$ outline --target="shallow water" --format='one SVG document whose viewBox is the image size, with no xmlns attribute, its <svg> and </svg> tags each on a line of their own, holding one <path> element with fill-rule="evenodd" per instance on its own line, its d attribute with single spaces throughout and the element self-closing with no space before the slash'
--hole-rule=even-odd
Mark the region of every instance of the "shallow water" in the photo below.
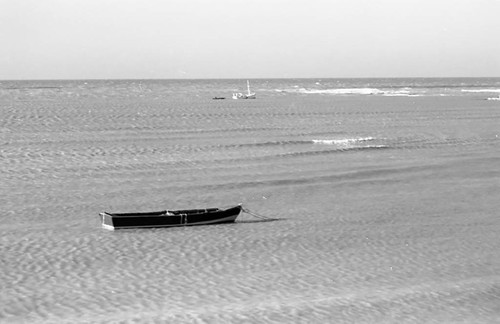
<svg viewBox="0 0 500 324">
<path fill-rule="evenodd" d="M 498 80 L 427 82 L 415 87 L 415 82 L 352 80 L 335 89 L 336 81 L 298 80 L 253 81 L 258 94 L 257 101 L 211 100 L 211 96 L 235 92 L 241 84 L 229 80 L 181 81 L 57 81 L 0 83 L 0 160 L 0 193 L 3 209 L 1 221 L 0 323 L 107 323 L 111 322 L 234 323 L 496 323 L 500 322 L 500 221 L 498 217 L 500 190 L 500 107 L 497 102 L 482 99 L 500 88 Z M 97 213 L 229 206 L 239 203 L 258 214 L 280 219 L 264 223 L 248 214 L 241 214 L 236 224 L 183 228 L 111 231 L 101 230 Z"/>
</svg>

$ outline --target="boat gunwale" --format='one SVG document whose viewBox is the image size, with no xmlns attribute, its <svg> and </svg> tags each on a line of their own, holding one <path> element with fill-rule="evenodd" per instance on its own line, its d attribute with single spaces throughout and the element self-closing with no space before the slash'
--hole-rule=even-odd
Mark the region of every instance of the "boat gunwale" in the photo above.
<svg viewBox="0 0 500 324">
<path fill-rule="evenodd" d="M 239 209 L 241 212 L 242 206 L 238 205 L 236 206 L 224 209 L 216 208 L 198 209 L 178 210 L 167 210 L 147 212 L 123 213 L 119 213 L 101 212 L 100 215 L 103 216 L 109 216 L 113 218 L 143 217 L 149 217 L 147 216 L 156 217 L 160 217 L 158 216 L 167 217 L 172 216 L 176 217 L 186 215 L 199 215 L 206 214 L 223 213 L 229 211 L 233 209 Z"/>
</svg>

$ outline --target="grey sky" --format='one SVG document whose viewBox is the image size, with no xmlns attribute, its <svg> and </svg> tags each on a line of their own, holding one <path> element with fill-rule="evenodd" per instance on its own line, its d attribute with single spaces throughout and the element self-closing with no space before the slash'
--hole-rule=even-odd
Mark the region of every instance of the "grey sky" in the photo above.
<svg viewBox="0 0 500 324">
<path fill-rule="evenodd" d="M 500 76 L 500 0 L 492 0 L 223 0 L 0 0 L 0 79 L 90 79 L 113 78 L 271 78 L 294 77 L 459 77 Z"/>
</svg>

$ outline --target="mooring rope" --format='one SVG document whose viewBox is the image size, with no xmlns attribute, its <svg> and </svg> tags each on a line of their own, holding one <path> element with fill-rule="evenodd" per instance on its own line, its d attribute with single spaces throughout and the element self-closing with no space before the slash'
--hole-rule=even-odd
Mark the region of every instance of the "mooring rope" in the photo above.
<svg viewBox="0 0 500 324">
<path fill-rule="evenodd" d="M 255 213 L 244 207 L 242 207 L 242 212 L 244 212 L 250 215 L 263 220 L 269 221 L 278 220 L 278 218 L 275 218 L 269 217 Z"/>
</svg>

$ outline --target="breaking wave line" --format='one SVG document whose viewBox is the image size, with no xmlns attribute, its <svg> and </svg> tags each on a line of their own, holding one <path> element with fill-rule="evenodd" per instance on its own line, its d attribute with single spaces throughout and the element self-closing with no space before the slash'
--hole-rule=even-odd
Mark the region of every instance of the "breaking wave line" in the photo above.
<svg viewBox="0 0 500 324">
<path fill-rule="evenodd" d="M 315 144 L 336 145 L 346 145 L 361 142 L 372 141 L 376 139 L 373 137 L 363 137 L 361 138 L 357 138 L 337 139 L 314 139 L 311 141 Z"/>
</svg>

